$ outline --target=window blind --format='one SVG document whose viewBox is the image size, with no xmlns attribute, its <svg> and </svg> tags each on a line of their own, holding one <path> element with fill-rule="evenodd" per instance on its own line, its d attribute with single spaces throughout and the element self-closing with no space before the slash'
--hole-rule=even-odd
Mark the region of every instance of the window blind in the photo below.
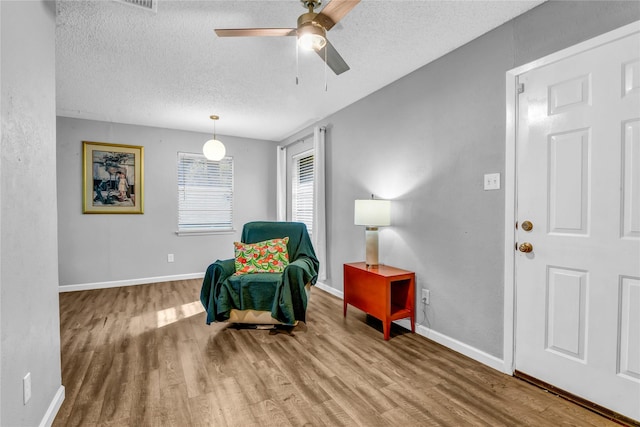
<svg viewBox="0 0 640 427">
<path fill-rule="evenodd" d="M 292 221 L 303 222 L 307 227 L 309 234 L 312 235 L 313 229 L 313 197 L 314 155 L 307 152 L 293 158 L 294 161 L 292 179 Z"/>
<path fill-rule="evenodd" d="M 233 161 L 232 157 L 226 157 L 219 161 L 210 161 L 200 154 L 178 152 L 178 231 L 224 231 L 233 229 Z"/>
</svg>

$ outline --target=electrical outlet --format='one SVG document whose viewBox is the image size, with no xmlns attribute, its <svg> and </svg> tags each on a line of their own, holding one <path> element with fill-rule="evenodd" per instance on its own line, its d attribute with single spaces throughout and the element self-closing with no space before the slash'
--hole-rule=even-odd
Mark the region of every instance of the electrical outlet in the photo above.
<svg viewBox="0 0 640 427">
<path fill-rule="evenodd" d="M 168 254 L 167 257 L 167 262 L 169 263 L 173 263 L 174 261 L 174 254 Z"/>
<path fill-rule="evenodd" d="M 31 384 L 31 376 L 30 372 L 28 373 L 27 373 L 23 379 L 23 404 L 26 405 L 27 403 L 31 398 L 32 393 Z"/>
<path fill-rule="evenodd" d="M 426 305 L 429 305 L 430 303 L 430 291 L 426 289 L 422 289 L 421 302 Z"/>
</svg>

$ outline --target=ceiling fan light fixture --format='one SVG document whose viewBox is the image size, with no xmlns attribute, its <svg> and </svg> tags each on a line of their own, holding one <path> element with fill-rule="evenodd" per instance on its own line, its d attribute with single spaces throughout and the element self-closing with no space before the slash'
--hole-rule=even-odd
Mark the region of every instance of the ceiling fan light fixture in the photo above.
<svg viewBox="0 0 640 427">
<path fill-rule="evenodd" d="M 298 28 L 298 45 L 301 49 L 311 51 L 313 50 L 318 51 L 326 46 L 327 41 L 326 38 L 326 31 L 323 27 L 312 22 L 309 22 L 302 25 Z"/>
<path fill-rule="evenodd" d="M 314 12 L 325 0 L 300 0 L 301 4 L 308 11 L 298 17 L 296 28 L 258 28 L 214 29 L 218 37 L 281 37 L 296 36 L 296 68 L 298 63 L 299 49 L 315 50 L 325 64 L 325 73 L 328 66 L 337 76 L 349 70 L 349 66 L 326 38 L 326 33 L 342 20 L 361 0 L 327 0 L 327 5 L 319 12 Z M 299 80 L 296 76 L 296 85 Z"/>
</svg>

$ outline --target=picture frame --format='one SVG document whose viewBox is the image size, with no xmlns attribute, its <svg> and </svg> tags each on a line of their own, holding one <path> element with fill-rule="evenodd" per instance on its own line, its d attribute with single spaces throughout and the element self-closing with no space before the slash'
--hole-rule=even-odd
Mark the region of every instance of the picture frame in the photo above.
<svg viewBox="0 0 640 427">
<path fill-rule="evenodd" d="M 140 146 L 106 143 L 100 142 L 82 141 L 83 145 L 83 214 L 144 214 L 144 147 Z"/>
</svg>

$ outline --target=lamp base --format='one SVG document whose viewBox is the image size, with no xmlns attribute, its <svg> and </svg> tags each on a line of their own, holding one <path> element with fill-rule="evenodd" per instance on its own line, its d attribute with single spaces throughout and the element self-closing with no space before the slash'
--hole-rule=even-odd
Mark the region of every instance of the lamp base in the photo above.
<svg viewBox="0 0 640 427">
<path fill-rule="evenodd" d="M 365 233 L 366 243 L 366 266 L 375 266 L 379 265 L 378 256 L 378 227 L 366 227 Z"/>
</svg>

